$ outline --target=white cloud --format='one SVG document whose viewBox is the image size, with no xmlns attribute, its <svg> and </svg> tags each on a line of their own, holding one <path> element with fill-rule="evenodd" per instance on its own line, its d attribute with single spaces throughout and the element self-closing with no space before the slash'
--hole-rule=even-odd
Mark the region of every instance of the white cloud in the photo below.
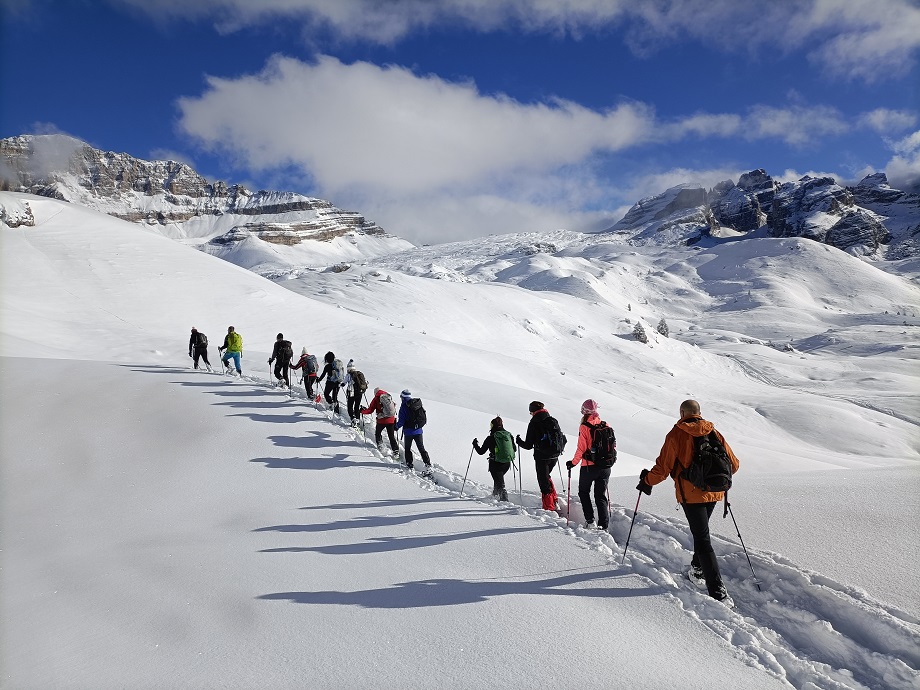
<svg viewBox="0 0 920 690">
<path fill-rule="evenodd" d="M 899 133 L 916 125 L 918 119 L 917 113 L 907 110 L 896 110 L 884 108 L 879 108 L 862 114 L 858 121 L 861 126 L 871 129 L 881 135 L 890 135 Z"/>
<path fill-rule="evenodd" d="M 185 154 L 171 149 L 156 148 L 149 151 L 149 159 L 157 161 L 173 161 L 182 163 L 195 169 L 195 164 L 192 158 Z"/>
<path fill-rule="evenodd" d="M 414 32 L 441 26 L 459 26 L 483 32 L 503 30 L 579 35 L 623 29 L 622 39 L 639 55 L 653 52 L 663 45 L 690 37 L 709 48 L 737 54 L 757 50 L 782 52 L 804 50 L 814 62 L 833 75 L 872 82 L 902 75 L 912 68 L 920 42 L 920 7 L 910 0 L 802 0 L 798 2 L 761 3 L 732 0 L 661 0 L 652 3 L 621 0 L 472 0 L 352 0 L 333 2 L 326 0 L 200 0 L 190 3 L 186 0 L 108 0 L 114 4 L 130 6 L 150 13 L 154 20 L 211 18 L 221 31 L 232 31 L 250 25 L 281 21 L 301 22 L 307 35 L 315 35 L 315 28 L 326 28 L 341 39 L 391 44 Z"/>
<path fill-rule="evenodd" d="M 199 97 L 179 100 L 181 130 L 208 147 L 227 150 L 257 170 L 292 164 L 308 169 L 322 189 L 337 192 L 352 188 L 374 188 L 380 192 L 401 194 L 500 179 L 519 170 L 548 170 L 582 161 L 596 151 L 617 151 L 650 138 L 653 114 L 647 106 L 630 102 L 600 113 L 567 101 L 523 105 L 505 96 L 484 96 L 471 83 L 451 83 L 434 76 L 418 76 L 401 67 L 381 67 L 367 63 L 345 64 L 326 56 L 311 64 L 276 56 L 260 74 L 236 79 L 209 79 L 207 91 Z"/>
<path fill-rule="evenodd" d="M 204 148 L 229 154 L 242 167 L 268 175 L 284 170 L 309 178 L 317 194 L 371 214 L 376 206 L 393 215 L 399 208 L 430 207 L 437 198 L 446 208 L 485 208 L 486 198 L 507 217 L 516 213 L 524 226 L 541 219 L 575 217 L 586 209 L 606 209 L 693 179 L 709 186 L 739 174 L 738 170 L 675 170 L 637 182 L 630 196 L 616 193 L 599 170 L 610 167 L 612 155 L 633 147 L 716 137 L 778 140 L 795 146 L 844 131 L 846 124 L 838 111 L 824 106 L 752 107 L 745 114 L 701 113 L 661 122 L 649 105 L 631 101 L 600 112 L 560 98 L 526 105 L 505 95 L 482 95 L 472 82 L 449 82 L 433 75 L 417 75 L 407 68 L 359 62 L 347 65 L 332 57 L 320 57 L 314 64 L 276 55 L 259 74 L 232 78 L 210 78 L 202 95 L 179 99 L 179 128 Z M 496 213 L 487 229 L 470 214 L 442 212 L 443 218 L 483 234 L 504 223 Z M 424 223 L 411 222 L 410 240 L 431 231 Z M 591 210 L 584 221 L 597 220 Z"/>
<path fill-rule="evenodd" d="M 920 129 L 894 143 L 893 147 L 896 154 L 888 163 L 885 168 L 885 172 L 892 187 L 902 189 L 909 189 L 915 191 L 920 187 Z"/>
<path fill-rule="evenodd" d="M 847 131 L 848 125 L 837 109 L 826 106 L 813 106 L 809 107 L 796 105 L 783 108 L 761 105 L 752 107 L 750 114 L 745 118 L 742 132 L 745 137 L 752 140 L 768 138 L 777 138 L 793 146 L 801 146 L 815 141 L 824 136 L 841 134 Z"/>
</svg>

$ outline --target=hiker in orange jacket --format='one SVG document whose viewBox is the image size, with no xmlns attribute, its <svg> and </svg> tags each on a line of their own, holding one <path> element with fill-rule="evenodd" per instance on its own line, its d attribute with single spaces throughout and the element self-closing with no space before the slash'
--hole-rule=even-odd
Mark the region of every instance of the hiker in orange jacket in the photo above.
<svg viewBox="0 0 920 690">
<path fill-rule="evenodd" d="M 677 499 L 685 513 L 694 542 L 694 553 L 688 573 L 688 578 L 699 586 L 703 581 L 711 597 L 730 605 L 734 605 L 722 581 L 715 553 L 710 539 L 709 520 L 716 504 L 724 498 L 725 491 L 703 491 L 681 476 L 683 470 L 690 467 L 694 456 L 696 438 L 707 436 L 714 431 L 716 437 L 723 447 L 731 463 L 732 475 L 739 469 L 739 461 L 721 434 L 715 430 L 712 423 L 702 418 L 700 404 L 694 400 L 685 400 L 680 407 L 680 418 L 667 435 L 653 469 L 642 471 L 637 489 L 647 494 L 651 494 L 651 487 L 670 477 L 674 480 Z"/>
</svg>

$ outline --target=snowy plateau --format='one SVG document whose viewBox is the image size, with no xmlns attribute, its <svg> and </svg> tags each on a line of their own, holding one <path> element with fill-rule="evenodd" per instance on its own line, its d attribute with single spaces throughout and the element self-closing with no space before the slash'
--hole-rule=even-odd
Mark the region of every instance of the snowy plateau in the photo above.
<svg viewBox="0 0 920 690">
<path fill-rule="evenodd" d="M 861 191 L 808 182 L 787 189 L 753 173 L 746 183 L 701 193 L 684 186 L 636 205 L 628 231 L 526 233 L 418 248 L 320 200 L 254 193 L 180 185 L 171 192 L 91 193 L 81 183 L 0 193 L 2 440 L 0 684 L 3 688 L 800 688 L 804 690 L 920 688 L 920 539 L 920 406 L 918 257 L 912 246 L 916 199 L 870 179 Z M 530 452 L 521 454 L 510 503 L 494 499 L 486 459 L 470 451 L 497 413 L 512 433 L 525 433 L 530 400 L 543 400 L 570 440 L 562 460 L 571 459 L 585 398 L 594 398 L 617 434 L 619 454 L 609 489 L 613 507 L 609 534 L 587 529 L 573 482 L 556 470 L 560 512 L 542 510 Z M 693 543 L 669 481 L 637 501 L 637 475 L 653 463 L 684 399 L 693 397 L 742 461 L 730 497 L 738 528 L 717 509 L 710 526 L 734 609 L 714 601 L 685 580 Z M 411 391 L 426 402 L 425 442 L 435 467 L 433 481 L 405 470 L 344 418 L 303 393 L 272 387 L 267 358 L 279 330 L 299 348 L 354 360 L 372 387 Z M 209 335 L 211 360 L 231 323 L 245 339 L 242 378 L 193 369 L 186 351 L 192 325 Z M 167 201 L 177 200 L 129 218 L 124 210 Z M 633 338 L 636 323 L 644 324 L 648 343 Z M 240 212 L 257 197 L 262 213 Z"/>
</svg>

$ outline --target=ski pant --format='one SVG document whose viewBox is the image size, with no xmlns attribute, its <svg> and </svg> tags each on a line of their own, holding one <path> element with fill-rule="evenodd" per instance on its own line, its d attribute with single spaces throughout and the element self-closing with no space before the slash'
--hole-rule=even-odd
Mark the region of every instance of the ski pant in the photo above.
<svg viewBox="0 0 920 690">
<path fill-rule="evenodd" d="M 431 464 L 429 455 L 424 446 L 423 438 L 423 434 L 404 434 L 404 447 L 405 459 L 407 466 L 413 467 L 413 457 L 410 449 L 413 441 L 415 442 L 418 451 L 422 458 L 425 465 L 430 466 Z"/>
<path fill-rule="evenodd" d="M 194 350 L 193 359 L 194 367 L 195 369 L 199 368 L 199 358 L 202 358 L 206 366 L 210 368 L 210 363 L 208 357 L 207 351 L 207 347 L 195 347 Z"/>
<path fill-rule="evenodd" d="M 378 446 L 380 445 L 382 438 L 382 432 L 386 428 L 391 448 L 395 457 L 398 453 L 398 445 L 395 432 L 395 422 L 383 423 L 378 421 L 375 430 L 375 440 Z"/>
<path fill-rule="evenodd" d="M 311 400 L 315 395 L 314 390 L 314 385 L 316 378 L 316 374 L 309 374 L 305 373 L 303 379 L 304 384 L 306 393 Z"/>
<path fill-rule="evenodd" d="M 710 502 L 706 503 L 681 503 L 694 541 L 694 553 L 691 563 L 698 566 L 702 569 L 710 596 L 714 596 L 722 585 L 721 577 L 715 553 L 710 539 L 709 520 L 717 502 Z"/>
<path fill-rule="evenodd" d="M 289 371 L 290 360 L 279 358 L 275 360 L 274 371 L 275 378 L 280 380 L 283 379 L 290 386 Z"/>
<path fill-rule="evenodd" d="M 555 467 L 558 460 L 558 456 L 547 458 L 535 458 L 535 463 L 537 479 L 543 499 L 543 508 L 549 510 L 555 510 L 557 495 L 551 476 L 551 472 Z"/>
<path fill-rule="evenodd" d="M 241 357 L 241 352 L 236 352 L 226 351 L 221 359 L 224 364 L 228 364 L 228 360 L 233 359 L 237 373 L 241 375 L 241 365 L 240 361 Z"/>
<path fill-rule="evenodd" d="M 607 495 L 608 483 L 612 468 L 604 468 L 593 465 L 588 466 L 582 465 L 580 470 L 578 495 L 580 499 L 586 521 L 591 523 L 594 519 L 594 512 L 591 501 L 592 485 L 594 498 L 597 505 L 597 524 L 599 528 L 606 529 L 608 525 L 608 500 Z"/>
<path fill-rule="evenodd" d="M 493 460 L 489 460 L 488 468 L 489 472 L 493 479 L 493 496 L 499 496 L 501 500 L 507 500 L 507 493 L 505 483 L 505 475 L 510 468 L 511 462 L 500 462 Z"/>
<path fill-rule="evenodd" d="M 354 420 L 355 419 L 360 418 L 361 402 L 363 391 L 357 391 L 347 395 L 347 408 L 350 419 Z"/>
<path fill-rule="evenodd" d="M 327 379 L 325 385 L 324 392 L 324 396 L 327 403 L 328 404 L 333 406 L 336 412 L 338 411 L 338 395 L 340 387 L 339 383 L 332 382 Z"/>
</svg>

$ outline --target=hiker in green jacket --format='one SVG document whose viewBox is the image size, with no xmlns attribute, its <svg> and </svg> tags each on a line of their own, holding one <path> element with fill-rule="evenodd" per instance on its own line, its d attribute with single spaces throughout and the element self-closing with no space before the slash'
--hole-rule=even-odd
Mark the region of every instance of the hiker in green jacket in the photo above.
<svg viewBox="0 0 920 690">
<path fill-rule="evenodd" d="M 508 500 L 504 477 L 514 461 L 516 450 L 515 442 L 511 434 L 504 429 L 502 417 L 495 417 L 490 424 L 490 433 L 481 447 L 478 442 L 478 438 L 474 438 L 473 447 L 480 456 L 489 451 L 489 471 L 493 478 L 494 486 L 492 495 L 497 497 L 502 501 Z"/>
<path fill-rule="evenodd" d="M 242 338 L 240 334 L 236 332 L 234 326 L 229 326 L 227 335 L 225 337 L 223 345 L 217 349 L 221 352 L 226 351 L 221 358 L 225 368 L 225 373 L 231 373 L 231 368 L 228 362 L 232 357 L 235 364 L 237 375 L 241 376 L 242 372 L 241 367 L 242 345 Z"/>
</svg>

